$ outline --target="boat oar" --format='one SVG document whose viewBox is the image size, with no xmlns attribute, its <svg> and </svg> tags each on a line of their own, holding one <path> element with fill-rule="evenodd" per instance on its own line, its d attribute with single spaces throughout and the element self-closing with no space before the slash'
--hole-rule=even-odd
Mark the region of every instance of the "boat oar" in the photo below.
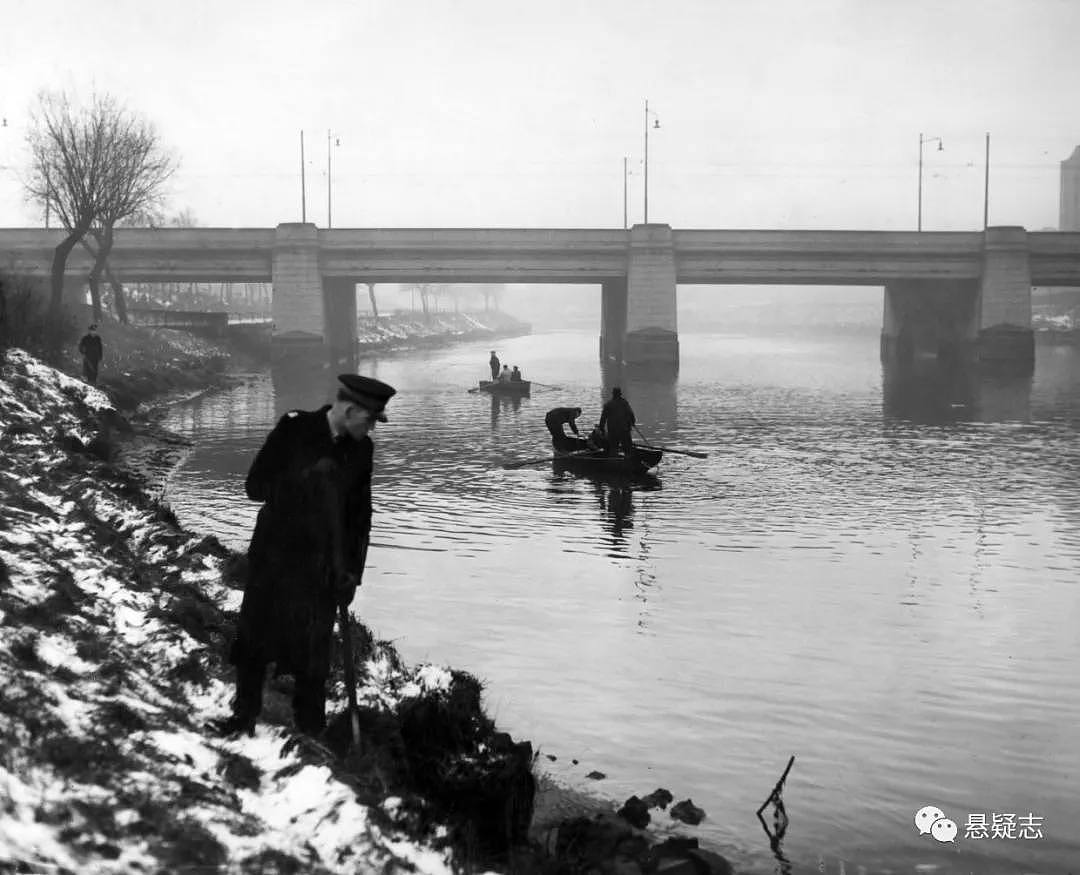
<svg viewBox="0 0 1080 875">
<path fill-rule="evenodd" d="M 530 380 L 531 385 L 533 385 L 556 390 L 562 390 L 561 386 L 554 385 L 538 382 L 540 381 Z"/>
<path fill-rule="evenodd" d="M 551 455 L 540 458 L 531 459 L 518 462 L 506 463 L 502 466 L 504 469 L 511 470 L 538 464 L 577 456 L 590 455 L 595 451 L 589 450 L 583 450 L 559 455 Z"/>
<path fill-rule="evenodd" d="M 648 439 L 635 424 L 634 428 L 645 443 L 641 448 L 659 450 L 668 453 L 683 455 L 702 459 L 707 458 L 707 454 L 702 452 L 685 450 L 659 446 L 650 444 Z"/>
</svg>

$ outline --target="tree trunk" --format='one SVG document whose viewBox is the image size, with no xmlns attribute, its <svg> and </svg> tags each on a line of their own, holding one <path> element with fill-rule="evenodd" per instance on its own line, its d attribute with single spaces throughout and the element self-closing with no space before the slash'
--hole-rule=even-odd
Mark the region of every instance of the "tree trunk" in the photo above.
<svg viewBox="0 0 1080 875">
<path fill-rule="evenodd" d="M 374 318 L 377 320 L 379 316 L 375 292 L 375 283 L 368 283 L 369 300 Z"/>
<path fill-rule="evenodd" d="M 88 276 L 95 322 L 101 321 L 102 315 L 100 284 L 102 274 L 108 269 L 107 263 L 114 241 L 112 228 L 108 225 L 99 230 L 94 230 L 92 234 L 97 245 L 96 251 L 84 240 L 83 245 L 94 258 L 94 263 Z"/>
<path fill-rule="evenodd" d="M 123 324 L 129 324 L 127 309 L 123 286 L 118 280 L 107 263 L 105 267 L 105 272 L 112 288 L 114 305 L 118 321 Z"/>
<path fill-rule="evenodd" d="M 86 229 L 75 228 L 54 250 L 50 276 L 51 284 L 51 291 L 48 314 L 50 322 L 55 325 L 59 323 L 62 307 L 64 287 L 64 280 L 67 259 L 73 249 L 86 233 Z"/>
</svg>

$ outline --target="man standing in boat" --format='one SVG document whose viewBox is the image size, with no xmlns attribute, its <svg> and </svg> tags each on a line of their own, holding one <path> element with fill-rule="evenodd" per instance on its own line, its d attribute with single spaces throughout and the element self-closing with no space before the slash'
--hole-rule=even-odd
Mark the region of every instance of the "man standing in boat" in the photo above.
<svg viewBox="0 0 1080 875">
<path fill-rule="evenodd" d="M 580 436 L 575 420 L 582 414 L 582 409 L 578 407 L 559 407 L 551 410 L 545 415 L 545 424 L 551 434 L 553 447 L 557 451 L 572 451 L 578 449 L 578 440 L 565 433 L 564 425 L 568 425 L 575 436 Z"/>
<path fill-rule="evenodd" d="M 603 405 L 599 428 L 607 434 L 609 455 L 616 455 L 620 450 L 628 459 L 633 453 L 632 430 L 636 422 L 635 415 L 630 405 L 623 396 L 620 387 L 613 387 L 611 399 Z"/>
<path fill-rule="evenodd" d="M 495 350 L 492 350 L 490 359 L 489 360 L 489 364 L 491 372 L 491 377 L 492 381 L 498 380 L 501 364 L 500 360 L 496 354 Z"/>
</svg>

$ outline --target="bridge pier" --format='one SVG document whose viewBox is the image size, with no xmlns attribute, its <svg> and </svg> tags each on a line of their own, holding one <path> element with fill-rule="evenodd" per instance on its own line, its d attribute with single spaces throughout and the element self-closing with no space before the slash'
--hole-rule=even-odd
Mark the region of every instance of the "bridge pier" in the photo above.
<svg viewBox="0 0 1080 875">
<path fill-rule="evenodd" d="M 1031 320 L 1031 275 L 1026 231 L 1018 227 L 994 227 L 985 231 L 982 270 L 979 280 L 943 280 L 903 279 L 890 281 L 885 285 L 881 353 L 882 362 L 901 364 L 932 356 L 952 361 L 968 360 L 1029 374 L 1034 366 L 1034 336 Z"/>
<path fill-rule="evenodd" d="M 977 282 L 961 280 L 897 280 L 885 284 L 883 323 L 881 335 L 881 360 L 890 364 L 907 364 L 916 359 L 934 357 L 950 360 L 960 360 L 972 357 L 976 338 L 975 325 L 978 293 Z"/>
<path fill-rule="evenodd" d="M 634 225 L 631 231 L 628 258 L 627 303 L 622 359 L 628 365 L 677 372 L 679 364 L 679 348 L 677 328 L 676 271 L 673 236 L 671 226 L 660 224 Z"/>
<path fill-rule="evenodd" d="M 603 281 L 601 288 L 601 327 L 599 341 L 599 356 L 602 363 L 610 359 L 621 362 L 623 358 L 623 350 L 627 320 L 627 283 L 625 279 Z"/>
<path fill-rule="evenodd" d="M 977 357 L 981 362 L 1005 366 L 1012 370 L 1029 373 L 1034 370 L 1034 334 L 1032 326 L 1031 277 L 1029 249 L 1026 229 L 1017 225 L 986 228 L 984 236 L 984 258 L 977 318 Z"/>
<path fill-rule="evenodd" d="M 350 278 L 325 277 L 322 281 L 322 299 L 325 316 L 323 335 L 331 355 L 335 360 L 352 352 L 356 344 L 357 316 L 356 283 Z"/>
<path fill-rule="evenodd" d="M 320 270 L 318 233 L 315 225 L 308 223 L 285 223 L 277 226 L 272 257 L 272 278 L 273 292 L 272 311 L 273 321 L 272 344 L 276 353 L 302 352 L 311 354 L 324 344 L 325 320 L 323 282 Z"/>
</svg>

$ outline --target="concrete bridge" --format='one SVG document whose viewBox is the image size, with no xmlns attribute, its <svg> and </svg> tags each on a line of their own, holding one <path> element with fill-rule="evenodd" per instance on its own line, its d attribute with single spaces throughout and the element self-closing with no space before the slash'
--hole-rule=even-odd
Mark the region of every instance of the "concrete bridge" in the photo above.
<svg viewBox="0 0 1080 875">
<path fill-rule="evenodd" d="M 678 367 L 677 284 L 795 284 L 884 286 L 882 356 L 904 358 L 923 353 L 1007 360 L 1028 368 L 1033 362 L 1031 286 L 1080 286 L 1080 233 L 1028 232 L 1021 227 L 992 227 L 983 232 L 790 231 L 766 230 L 675 230 L 663 224 L 638 225 L 629 230 L 547 229 L 321 229 L 297 222 L 268 229 L 118 229 L 110 264 L 121 281 L 273 282 L 274 345 L 282 347 L 314 345 L 346 350 L 356 336 L 356 283 L 409 282 L 592 283 L 601 288 L 600 354 L 635 364 Z M 35 229 L 0 229 L 0 267 L 47 277 L 52 251 L 64 232 Z M 68 262 L 68 281 L 81 288 L 90 264 L 86 254 L 77 248 Z"/>
</svg>

